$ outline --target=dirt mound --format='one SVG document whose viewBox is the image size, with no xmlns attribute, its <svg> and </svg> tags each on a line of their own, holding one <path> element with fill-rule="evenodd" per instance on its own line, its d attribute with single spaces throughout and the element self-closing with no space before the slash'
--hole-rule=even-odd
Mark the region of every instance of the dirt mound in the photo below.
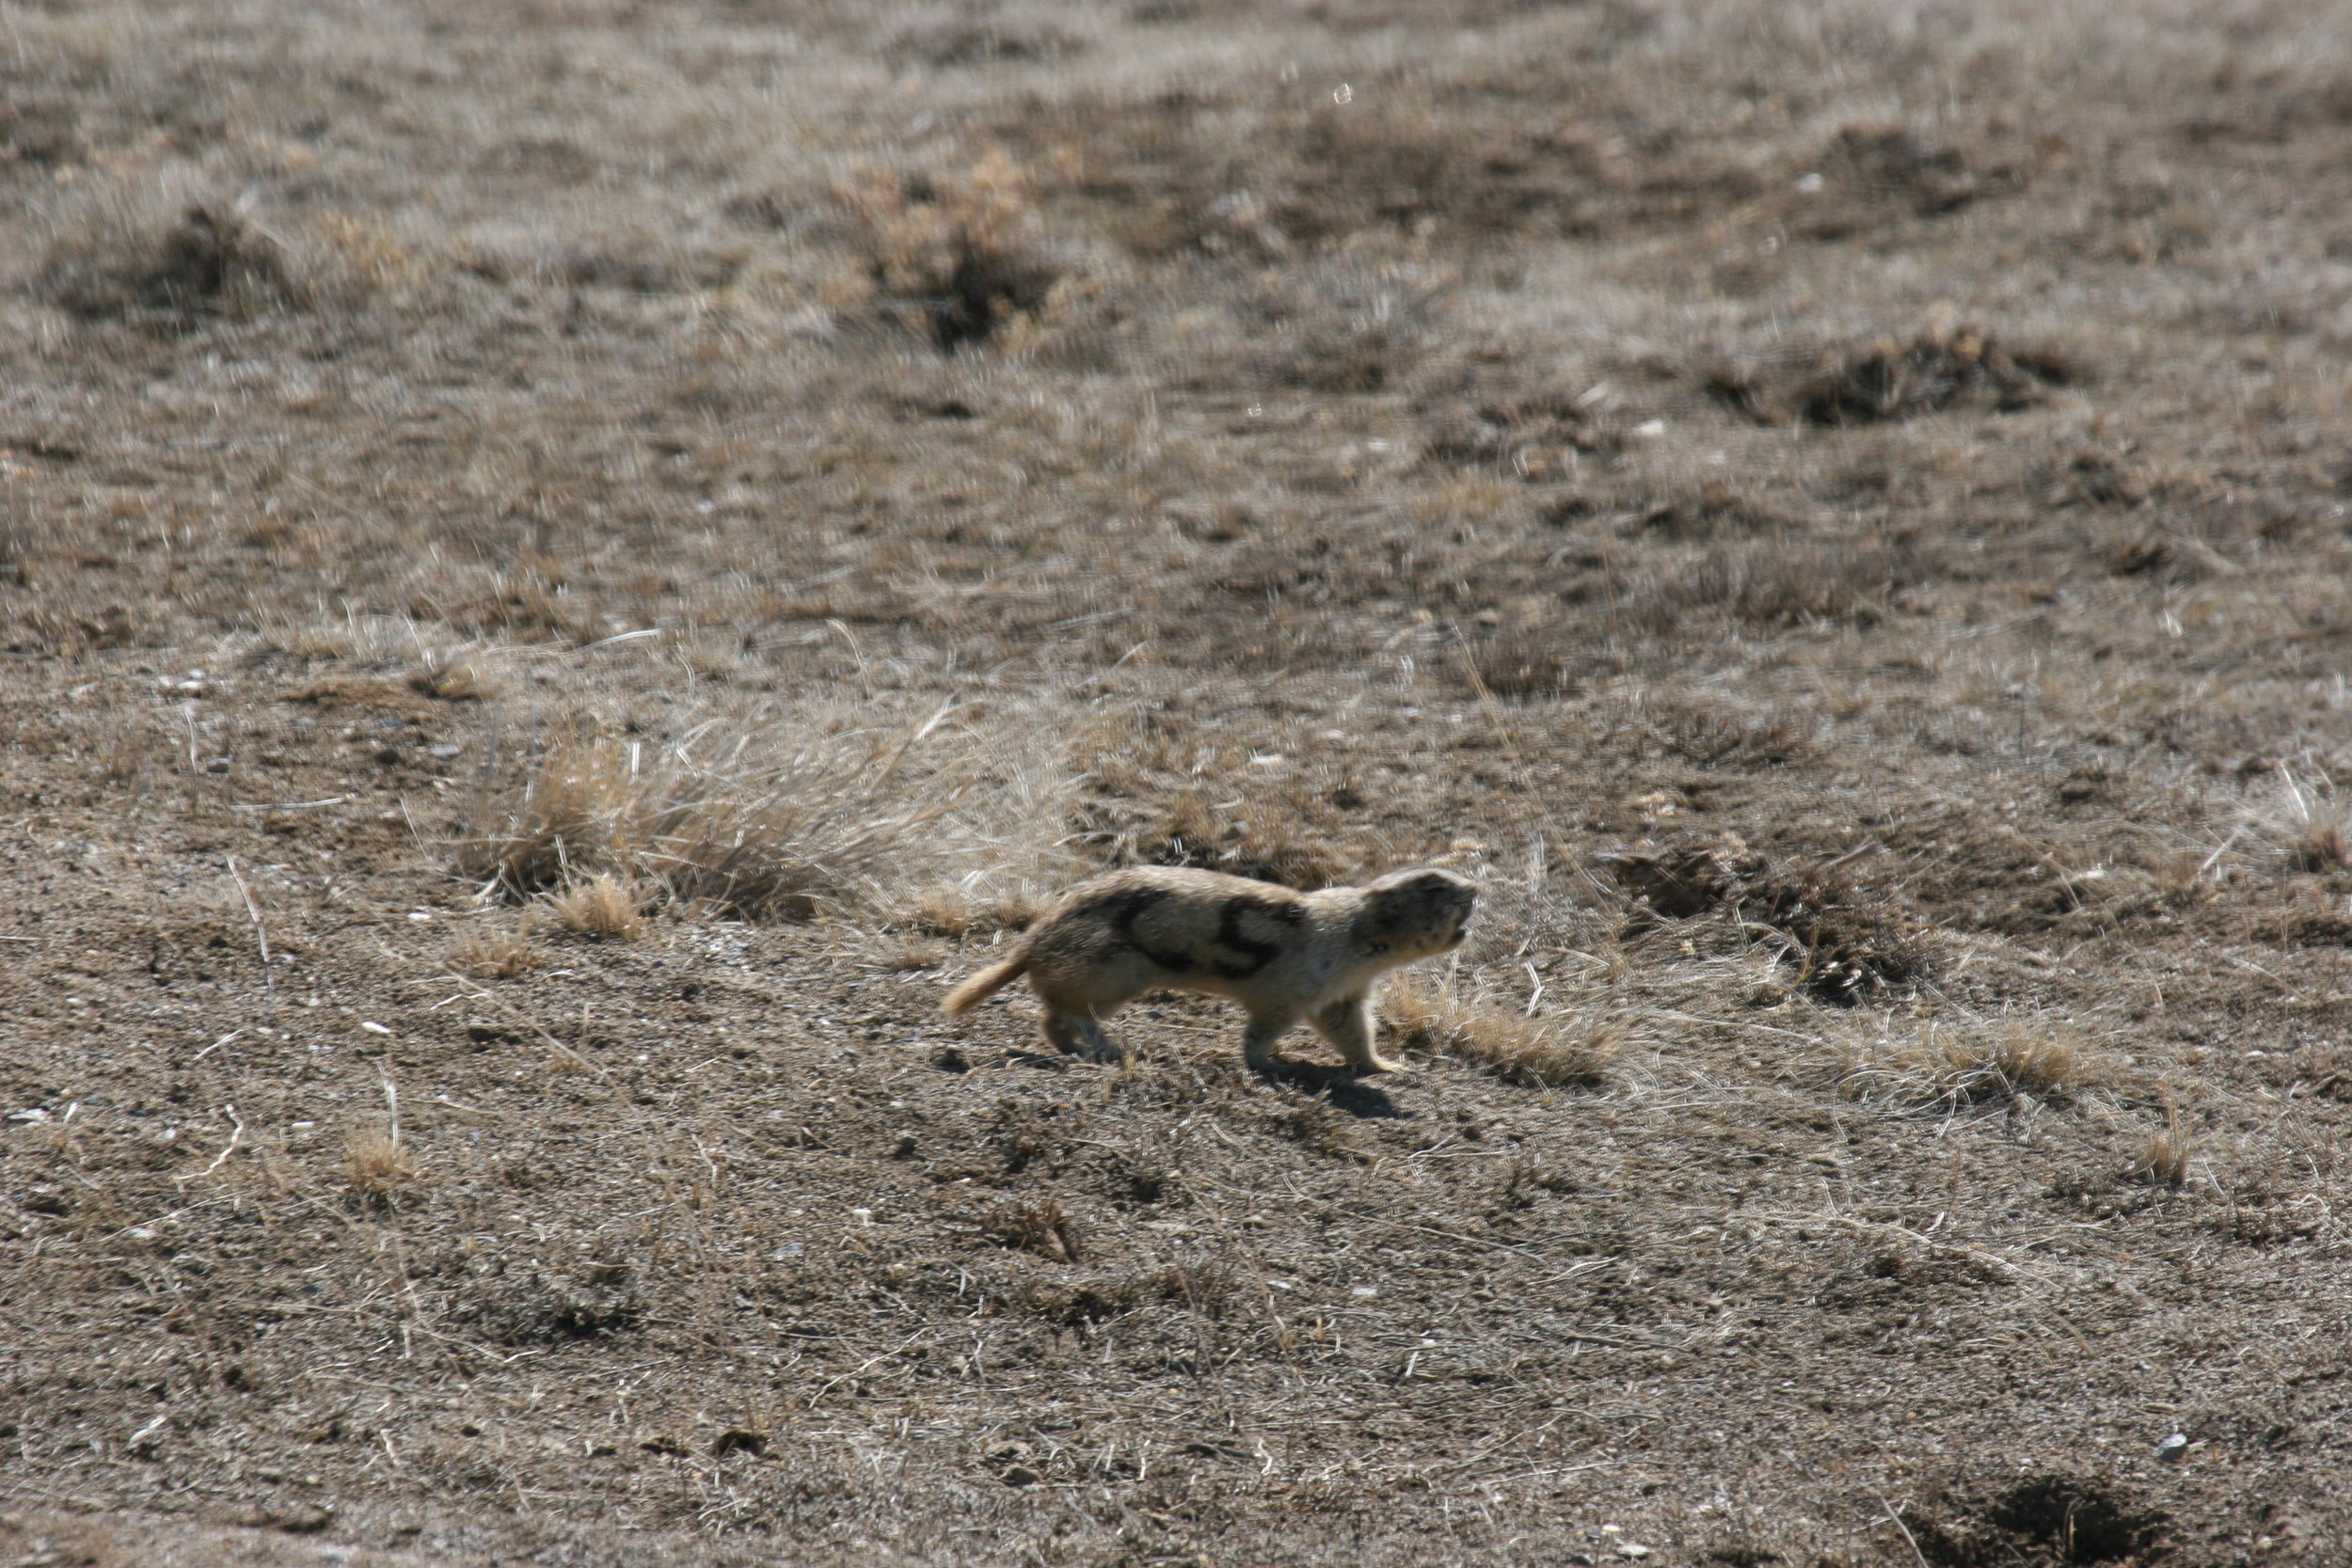
<svg viewBox="0 0 2352 1568">
<path fill-rule="evenodd" d="M 2081 379 L 2080 366 L 2062 355 L 2042 349 L 2010 348 L 1980 330 L 1929 331 L 1906 342 L 1883 337 L 1860 348 L 1827 352 L 1811 366 L 1778 373 L 1752 367 L 1733 366 L 1710 373 L 1704 381 L 1708 393 L 1759 423 L 1840 426 L 1901 420 L 1957 407 L 1978 407 L 2009 414 L 2040 404 L 2051 389 Z"/>
<path fill-rule="evenodd" d="M 2134 1499 L 2129 1491 L 2109 1481 L 2038 1473 L 2010 1483 L 1973 1506 L 1962 1505 L 1909 1525 L 1919 1555 L 1935 1568 L 2059 1568 L 2065 1565 L 2146 1564 L 2163 1560 L 2169 1522 L 2165 1513 Z"/>
<path fill-rule="evenodd" d="M 1836 863 L 1779 866 L 1732 837 L 1721 844 L 1599 856 L 1597 861 L 1635 901 L 1629 929 L 1639 932 L 1657 922 L 1689 920 L 1724 908 L 1738 921 L 1760 924 L 1788 940 L 1782 958 L 1799 971 L 1799 984 L 1820 1001 L 1851 1006 L 1874 990 L 1917 981 L 1931 973 L 1924 925 L 1892 898 L 1862 889 L 1842 876 Z"/>
</svg>

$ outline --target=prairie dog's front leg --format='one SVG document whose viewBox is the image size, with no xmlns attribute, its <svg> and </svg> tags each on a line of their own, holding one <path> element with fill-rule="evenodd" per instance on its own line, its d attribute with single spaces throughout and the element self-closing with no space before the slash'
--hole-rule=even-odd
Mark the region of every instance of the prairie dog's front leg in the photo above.
<svg viewBox="0 0 2352 1568">
<path fill-rule="evenodd" d="M 1252 1013 L 1244 1034 L 1243 1048 L 1246 1065 L 1252 1070 L 1263 1073 L 1271 1070 L 1276 1061 L 1272 1049 L 1274 1042 L 1299 1022 L 1297 1015 L 1290 1013 Z"/>
<path fill-rule="evenodd" d="M 1359 1074 L 1410 1071 L 1404 1066 L 1382 1057 L 1377 1052 L 1369 989 L 1331 1002 L 1314 1014 L 1311 1021 L 1315 1028 L 1343 1053 L 1352 1069 Z"/>
</svg>

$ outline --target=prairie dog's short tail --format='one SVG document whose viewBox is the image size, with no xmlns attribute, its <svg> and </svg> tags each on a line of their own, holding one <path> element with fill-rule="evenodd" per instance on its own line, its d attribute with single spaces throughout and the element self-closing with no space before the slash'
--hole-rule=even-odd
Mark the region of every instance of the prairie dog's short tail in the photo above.
<svg viewBox="0 0 2352 1568">
<path fill-rule="evenodd" d="M 1023 974 L 1028 969 L 1029 958 L 1025 942 L 1023 949 L 1012 956 L 975 974 L 952 989 L 943 1001 L 942 1010 L 948 1018 L 961 1018 L 998 990 Z"/>
</svg>

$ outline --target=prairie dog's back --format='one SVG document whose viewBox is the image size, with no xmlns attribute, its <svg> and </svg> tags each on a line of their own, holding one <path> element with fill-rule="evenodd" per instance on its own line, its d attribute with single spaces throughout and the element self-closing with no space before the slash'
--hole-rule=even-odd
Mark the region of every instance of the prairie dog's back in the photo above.
<svg viewBox="0 0 2352 1568">
<path fill-rule="evenodd" d="M 1277 963 L 1308 934 L 1310 899 L 1278 885 L 1193 868 L 1152 867 L 1117 872 L 1075 888 L 1039 922 L 1029 937 L 1029 969 L 1042 982 L 1106 965 L 1122 973 L 1148 968 L 1176 983 L 1205 983 L 1210 990 L 1247 980 Z"/>
</svg>

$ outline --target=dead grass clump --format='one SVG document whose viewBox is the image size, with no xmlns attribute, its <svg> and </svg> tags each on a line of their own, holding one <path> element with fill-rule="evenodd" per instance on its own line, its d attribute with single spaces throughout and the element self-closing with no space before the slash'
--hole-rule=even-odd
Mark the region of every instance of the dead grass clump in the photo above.
<svg viewBox="0 0 2352 1568">
<path fill-rule="evenodd" d="M 344 1152 L 344 1173 L 351 1191 L 364 1204 L 381 1205 L 390 1202 L 399 1190 L 416 1176 L 416 1167 L 402 1140 L 397 1125 L 356 1130 L 346 1139 Z"/>
<path fill-rule="evenodd" d="M 991 1214 L 983 1227 L 989 1238 L 998 1245 L 1027 1251 L 1057 1262 L 1078 1262 L 1084 1255 L 1082 1235 L 1075 1220 L 1051 1196 L 1032 1201 L 1009 1202 Z"/>
<path fill-rule="evenodd" d="M 1881 337 L 1860 350 L 1826 353 L 1811 369 L 1777 384 L 1771 374 L 1745 366 L 1720 370 L 1707 377 L 1706 388 L 1714 397 L 1760 423 L 1839 426 L 1901 420 L 1957 406 L 1987 407 L 2005 413 L 2038 405 L 2051 388 L 2080 380 L 2079 368 L 2056 352 L 2005 348 L 1984 332 L 1968 328 L 1932 328 L 1906 342 Z"/>
<path fill-rule="evenodd" d="M 2332 782 L 2323 775 L 2316 783 L 2301 782 L 2285 763 L 2278 765 L 2279 786 L 2277 795 L 2269 803 L 2253 808 L 2251 814 L 2259 830 L 2280 847 L 2289 864 L 2296 870 L 2317 873 L 2339 871 L 2352 864 L 2352 816 L 2333 795 Z"/>
<path fill-rule="evenodd" d="M 900 917 L 927 935 L 953 940 L 1002 930 L 1025 928 L 1041 911 L 1037 900 L 1020 892 L 994 897 L 977 897 L 957 887 L 935 887 L 922 890 L 902 907 Z"/>
<path fill-rule="evenodd" d="M 1534 1086 L 1581 1086 L 1599 1083 L 1629 1041 L 1629 1032 L 1620 1022 L 1527 1016 L 1486 1002 L 1463 999 L 1450 990 L 1397 983 L 1381 990 L 1380 1012 L 1406 1045 L 1469 1061 L 1509 1082 Z"/>
<path fill-rule="evenodd" d="M 1975 1104 L 2063 1103 L 2096 1080 L 2091 1059 L 2070 1031 L 2050 1020 L 2015 1017 L 1993 1022 L 1938 1019 L 1920 1037 L 1896 1045 L 1873 1060 L 1851 1067 L 1845 1076 L 1850 1088 L 1911 1109 L 1931 1110 Z"/>
<path fill-rule="evenodd" d="M 429 279 L 431 265 L 379 219 L 338 212 L 322 213 L 309 227 L 326 269 L 340 285 L 336 290 L 346 301 L 356 301 L 370 294 L 414 290 Z"/>
<path fill-rule="evenodd" d="M 546 910 L 561 927 L 575 934 L 599 940 L 634 940 L 644 929 L 643 899 L 637 889 L 606 872 L 580 878 L 544 897 Z"/>
<path fill-rule="evenodd" d="M 1873 537 L 1796 541 L 1763 541 L 1721 546 L 1710 551 L 1692 567 L 1663 578 L 1645 596 L 1629 599 L 1624 607 L 1631 619 L 1659 634 L 1670 631 L 1695 610 L 1719 610 L 1754 625 L 1768 626 L 1842 622 L 1868 626 L 1887 618 L 1897 594 L 1931 576 L 1933 561 L 1915 538 L 1903 536 L 1889 540 Z"/>
<path fill-rule="evenodd" d="M 872 171 L 835 186 L 833 199 L 850 220 L 871 281 L 882 298 L 914 320 L 943 354 L 986 341 L 1018 319 L 1041 312 L 1068 268 L 1048 255 L 1024 170 L 1003 149 L 992 149 L 965 170 L 951 175 L 901 177 Z"/>
<path fill-rule="evenodd" d="M 901 942 L 888 952 L 883 960 L 887 968 L 903 972 L 917 972 L 940 967 L 952 954 L 952 949 L 945 942 L 935 940 L 916 938 Z"/>
<path fill-rule="evenodd" d="M 1316 823 L 1280 802 L 1248 801 L 1214 805 L 1205 791 L 1191 788 L 1177 794 L 1133 836 L 1133 858 L 1142 863 L 1198 867 L 1310 891 L 1337 884 L 1346 878 L 1345 864 L 1336 847 L 1319 832 Z"/>
<path fill-rule="evenodd" d="M 496 695 L 501 687 L 496 675 L 476 657 L 461 652 L 431 655 L 407 677 L 410 688 L 422 695 L 441 701 L 479 701 Z"/>
<path fill-rule="evenodd" d="M 510 979 L 541 963 L 545 955 L 524 935 L 518 931 L 473 929 L 462 934 L 449 949 L 449 960 L 455 969 L 479 978 Z"/>
<path fill-rule="evenodd" d="M 161 232 L 128 233 L 103 225 L 61 244 L 49 260 L 44 291 L 61 308 L 87 318 L 117 318 L 154 313 L 188 321 L 205 316 L 246 320 L 273 309 L 301 305 L 306 293 L 293 277 L 282 244 L 233 212 L 197 202 L 185 208 L 175 224 Z"/>
<path fill-rule="evenodd" d="M 2088 1061 L 2070 1037 L 2043 1020 L 2008 1020 L 1993 1030 L 1932 1028 L 1923 1061 L 1925 1100 L 1944 1103 L 2010 1101 L 2022 1095 L 2044 1101 L 2063 1101 L 2090 1080 Z"/>
<path fill-rule="evenodd" d="M 776 720 L 725 729 L 709 722 L 652 745 L 576 724 L 548 746 L 501 821 L 476 833 L 461 848 L 460 868 L 515 896 L 528 896 L 603 875 L 657 887 L 664 899 L 763 919 L 806 919 L 819 901 L 870 892 L 884 872 L 914 872 L 938 862 L 944 827 L 970 783 L 963 757 L 945 770 L 930 767 L 919 752 L 942 715 L 890 732 L 834 730 L 803 721 Z"/>
<path fill-rule="evenodd" d="M 1729 704 L 1695 699 L 1677 699 L 1650 705 L 1649 724 L 1654 734 L 1674 753 L 1700 768 L 1730 766 L 1779 766 L 1811 757 L 1817 749 L 1794 721 L 1776 715 L 1745 713 Z"/>
<path fill-rule="evenodd" d="M 2165 1129 L 2147 1137 L 2132 1170 L 2136 1179 L 2152 1185 L 2162 1185 L 2177 1190 L 2185 1184 L 2190 1157 L 2190 1141 L 2181 1125 L 2176 1104 L 2168 1095 L 2165 1101 Z"/>
</svg>

